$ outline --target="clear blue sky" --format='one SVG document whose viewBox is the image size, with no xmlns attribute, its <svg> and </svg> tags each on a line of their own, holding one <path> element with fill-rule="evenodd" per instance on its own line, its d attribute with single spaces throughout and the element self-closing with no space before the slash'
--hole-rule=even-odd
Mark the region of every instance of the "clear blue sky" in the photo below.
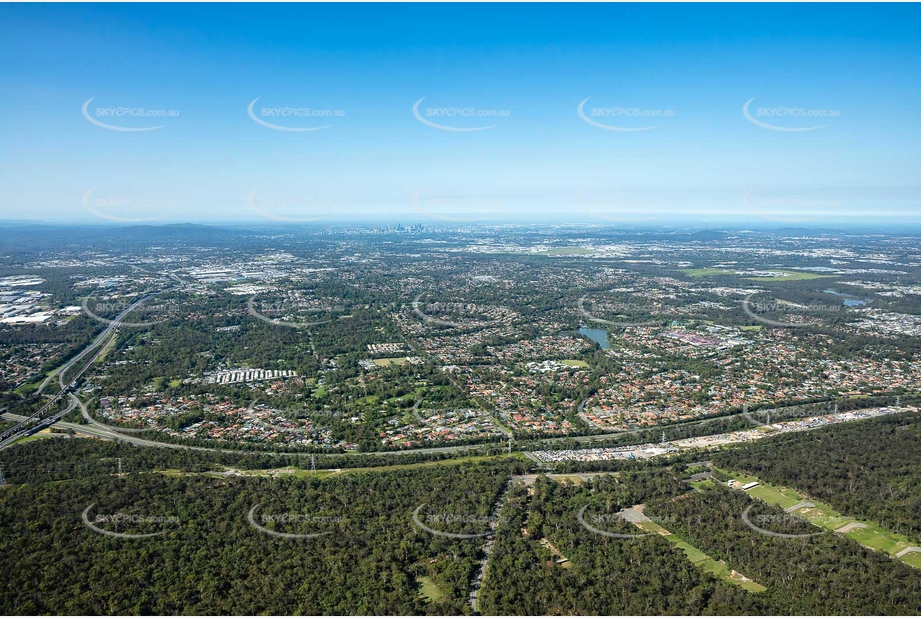
<svg viewBox="0 0 921 618">
<path fill-rule="evenodd" d="M 0 219 L 210 221 L 344 217 L 387 219 L 404 223 L 498 219 L 543 222 L 690 221 L 749 218 L 771 221 L 854 221 L 867 216 L 898 222 L 920 210 L 921 7 L 917 5 L 573 5 L 344 5 L 5 5 L 0 5 L 0 62 L 4 95 L 0 126 L 3 187 Z M 178 110 L 179 116 L 160 118 L 102 116 L 99 107 Z M 262 108 L 287 107 L 345 111 L 336 117 L 270 117 Z M 434 116 L 429 109 L 445 107 L 508 111 L 508 115 L 485 117 Z M 275 131 L 250 118 L 246 107 L 259 96 L 253 112 L 258 119 L 291 128 L 330 126 L 316 131 Z M 86 113 L 93 120 L 127 129 L 166 125 L 148 132 L 104 129 L 84 116 L 81 107 L 92 97 Z M 827 116 L 766 116 L 766 107 L 802 110 Z M 478 131 L 442 130 L 415 117 L 412 106 L 424 96 L 418 112 L 422 120 L 454 128 L 492 127 Z M 638 109 L 653 116 L 603 115 L 606 108 Z M 597 127 L 586 120 L 627 129 L 657 127 L 639 132 Z M 742 105 L 754 97 L 747 119 Z"/>
</svg>

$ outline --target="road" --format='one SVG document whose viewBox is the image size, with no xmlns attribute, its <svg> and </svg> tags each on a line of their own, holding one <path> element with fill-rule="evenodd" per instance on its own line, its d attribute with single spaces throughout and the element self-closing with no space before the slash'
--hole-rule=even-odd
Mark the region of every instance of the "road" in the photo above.
<svg viewBox="0 0 921 618">
<path fill-rule="evenodd" d="M 59 421 L 59 419 L 74 409 L 77 404 L 71 401 L 65 409 L 51 416 L 41 420 L 37 424 L 29 428 L 29 433 L 35 432 L 51 425 Z M 23 437 L 25 432 L 21 432 L 10 436 L 0 441 L 0 451 L 11 445 Z M 17 415 L 11 415 L 3 414 L 3 418 L 11 420 L 25 420 L 29 417 L 24 417 Z"/>
<path fill-rule="evenodd" d="M 121 312 L 90 344 L 51 375 L 41 384 L 40 389 L 56 375 L 61 389 L 43 406 L 37 411 L 0 435 L 0 444 L 7 443 L 8 438 L 33 431 L 36 423 L 66 395 L 70 393 L 70 387 L 65 386 L 64 380 L 68 371 L 82 359 L 95 349 L 100 348 L 93 356 L 73 377 L 71 384 L 75 383 L 92 365 L 105 349 L 105 345 L 113 334 L 124 317 L 149 298 L 149 294 L 141 298 Z"/>
<path fill-rule="evenodd" d="M 478 570 L 471 584 L 471 588 L 468 597 L 468 601 L 474 614 L 479 614 L 479 593 L 483 585 L 485 578 L 489 560 L 491 556 L 496 532 L 499 525 L 499 514 L 505 501 L 505 499 L 516 478 L 513 477 L 508 480 L 493 509 L 492 515 L 490 519 L 491 533 L 487 538 L 484 548 L 484 555 L 482 559 Z"/>
<path fill-rule="evenodd" d="M 124 434 L 133 430 L 115 429 L 91 418 L 81 402 L 81 409 L 90 426 L 72 423 L 60 422 L 60 426 L 74 430 L 75 432 L 96 437 L 126 442 L 140 446 L 181 449 L 208 452 L 215 452 L 233 454 L 261 454 L 273 456 L 293 456 L 308 457 L 317 453 L 296 452 L 228 449 L 212 447 L 201 447 L 148 440 Z M 460 453 L 481 448 L 485 445 L 460 445 L 454 446 L 420 448 L 389 451 L 355 452 L 343 453 L 354 455 L 396 456 L 413 453 L 417 454 Z M 580 443 L 632 434 L 649 429 L 636 429 L 604 434 L 563 438 L 547 438 L 535 441 L 548 447 L 559 446 L 560 440 L 570 440 Z M 689 425 L 707 423 L 711 418 L 663 427 L 666 429 Z M 7 420 L 22 421 L 25 417 L 6 413 L 1 416 Z M 526 451 L 525 455 L 532 460 L 536 459 Z M 742 414 L 733 415 L 719 418 L 731 418 Z"/>
<path fill-rule="evenodd" d="M 149 440 L 124 434 L 121 429 L 116 430 L 91 418 L 84 403 L 71 394 L 79 403 L 83 417 L 88 421 L 88 425 L 66 422 L 57 422 L 60 427 L 70 429 L 78 433 L 100 438 L 121 441 L 140 446 L 235 454 L 249 454 L 279 456 L 291 456 L 308 457 L 317 453 L 297 452 L 228 449 L 212 447 L 203 447 L 181 444 L 176 444 Z M 397 451 L 359 452 L 348 453 L 344 454 L 371 455 L 398 455 L 408 453 L 458 453 L 468 450 L 479 448 L 479 445 L 461 445 L 448 447 L 437 447 Z M 27 417 L 8 413 L 4 413 L 1 417 L 7 420 L 21 421 Z"/>
</svg>

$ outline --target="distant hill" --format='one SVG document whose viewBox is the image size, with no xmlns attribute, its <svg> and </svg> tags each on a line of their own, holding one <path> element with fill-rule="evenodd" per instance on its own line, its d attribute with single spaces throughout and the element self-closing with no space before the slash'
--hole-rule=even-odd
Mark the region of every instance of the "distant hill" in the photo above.
<svg viewBox="0 0 921 618">
<path fill-rule="evenodd" d="M 132 238 L 140 240 L 161 238 L 176 239 L 199 239 L 203 238 L 216 239 L 222 239 L 237 236 L 236 232 L 221 227 L 197 224 L 165 224 L 163 225 L 135 225 L 123 227 L 106 228 L 104 232 L 98 231 L 110 237 Z"/>
</svg>

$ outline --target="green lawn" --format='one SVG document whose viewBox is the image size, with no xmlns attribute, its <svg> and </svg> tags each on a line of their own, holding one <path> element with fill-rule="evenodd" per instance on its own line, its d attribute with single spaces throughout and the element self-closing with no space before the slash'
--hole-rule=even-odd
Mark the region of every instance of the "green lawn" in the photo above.
<svg viewBox="0 0 921 618">
<path fill-rule="evenodd" d="M 37 433 L 32 435 L 15 440 L 13 444 L 21 444 L 33 441 L 44 439 L 48 439 L 52 437 L 50 434 Z"/>
<path fill-rule="evenodd" d="M 562 364 L 575 367 L 589 367 L 588 363 L 585 361 L 573 359 L 567 359 L 561 361 Z"/>
<path fill-rule="evenodd" d="M 439 602 L 445 599 L 446 597 L 445 593 L 439 588 L 432 578 L 425 576 L 419 578 L 421 596 L 425 599 L 432 602 Z"/>
<path fill-rule="evenodd" d="M 735 575 L 725 562 L 715 560 L 707 554 L 678 536 L 672 533 L 653 521 L 646 520 L 634 523 L 643 530 L 659 534 L 678 548 L 682 550 L 690 562 L 696 566 L 720 579 L 739 586 L 750 592 L 761 592 L 767 589 L 737 573 Z"/>
<path fill-rule="evenodd" d="M 13 392 L 19 395 L 26 396 L 33 391 L 37 390 L 37 389 L 41 382 L 46 376 L 42 376 L 38 381 L 34 382 L 29 382 L 22 385 L 14 390 Z"/>
<path fill-rule="evenodd" d="M 875 523 L 857 520 L 841 514 L 829 505 L 804 496 L 791 489 L 768 484 L 755 477 L 731 471 L 719 470 L 743 484 L 755 481 L 760 482 L 759 486 L 745 492 L 757 499 L 785 509 L 804 501 L 812 502 L 816 506 L 798 509 L 795 514 L 824 529 L 835 531 L 850 523 L 863 523 L 867 528 L 855 529 L 844 533 L 845 536 L 871 549 L 883 551 L 892 556 L 907 547 L 921 545 L 905 536 L 885 530 Z M 911 553 L 898 559 L 914 567 L 921 568 L 921 554 Z"/>
<path fill-rule="evenodd" d="M 674 544 L 684 552 L 689 560 L 693 563 L 698 563 L 710 559 L 710 558 L 707 554 L 690 544 L 682 540 L 675 535 L 668 535 L 665 538 Z"/>
<path fill-rule="evenodd" d="M 745 280 L 758 281 L 786 281 L 809 280 L 823 278 L 836 277 L 839 275 L 818 274 L 809 272 L 780 269 L 762 269 L 774 272 L 784 273 L 788 276 L 778 277 L 746 277 Z"/>
<path fill-rule="evenodd" d="M 718 276 L 723 275 L 728 275 L 735 274 L 731 271 L 709 267 L 702 268 L 682 269 L 685 274 L 692 277 Z"/>
<path fill-rule="evenodd" d="M 513 453 L 512 455 L 476 456 L 463 456 L 455 458 L 443 460 L 405 464 L 397 464 L 386 466 L 343 468 L 340 473 L 345 474 L 369 472 L 378 472 L 429 467 L 457 465 L 466 463 L 499 459 L 509 457 L 525 460 L 524 454 L 518 453 Z"/>
<path fill-rule="evenodd" d="M 373 359 L 374 365 L 383 366 L 387 366 L 393 364 L 403 364 L 407 361 L 406 357 L 396 357 L 392 358 L 387 358 Z"/>
</svg>

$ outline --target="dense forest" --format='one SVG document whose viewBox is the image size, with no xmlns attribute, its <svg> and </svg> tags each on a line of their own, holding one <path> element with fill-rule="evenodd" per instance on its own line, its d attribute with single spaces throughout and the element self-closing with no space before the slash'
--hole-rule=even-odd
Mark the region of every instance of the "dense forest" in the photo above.
<svg viewBox="0 0 921 618">
<path fill-rule="evenodd" d="M 522 486 L 508 494 L 481 598 L 482 612 L 493 614 L 775 614 L 917 614 L 921 608 L 921 572 L 861 546 L 851 540 L 830 534 L 808 539 L 780 539 L 759 535 L 742 523 L 741 514 L 750 501 L 744 494 L 721 488 L 690 492 L 677 473 L 662 469 L 605 477 L 577 486 L 539 479 L 531 493 Z M 599 536 L 577 523 L 580 508 L 606 523 L 598 526 L 618 534 L 636 534 L 641 530 L 615 516 L 619 510 L 645 502 L 647 514 L 681 539 L 766 587 L 765 592 L 750 592 L 718 579 L 692 564 L 682 551 L 659 535 L 628 539 Z M 797 533 L 814 531 L 808 524 L 788 523 L 783 531 Z M 781 511 L 758 504 L 758 514 L 784 515 Z M 560 554 L 570 562 L 559 564 Z"/>
<path fill-rule="evenodd" d="M 832 533 L 805 539 L 779 539 L 758 534 L 744 524 L 740 514 L 753 503 L 753 517 L 777 517 L 777 532 L 810 533 L 812 526 L 778 517 L 784 513 L 719 486 L 690 490 L 688 478 L 702 468 L 675 461 L 624 462 L 621 471 L 579 481 L 538 477 L 530 487 L 507 479 L 528 472 L 528 464 L 515 458 L 392 470 L 324 473 L 317 477 L 219 476 L 209 471 L 221 466 L 255 469 L 291 464 L 296 458 L 133 447 L 109 442 L 58 437 L 22 444 L 0 452 L 0 461 L 9 484 L 0 488 L 0 560 L 7 574 L 0 583 L 0 611 L 6 614 L 470 614 L 468 601 L 489 544 L 483 536 L 460 539 L 431 535 L 413 523 L 413 512 L 421 507 L 430 527 L 452 534 L 482 535 L 500 503 L 498 525 L 478 599 L 482 614 L 694 614 L 917 614 L 921 609 L 921 572 Z M 637 504 L 675 535 L 768 588 L 757 594 L 718 578 L 691 562 L 682 550 L 660 535 L 626 539 L 599 536 L 578 523 L 581 508 L 599 529 L 633 535 L 639 530 L 616 513 Z M 919 426 L 915 415 L 857 424 L 866 444 L 893 444 L 892 431 L 908 434 Z M 277 538 L 248 522 L 256 506 L 263 528 L 281 534 L 322 535 L 308 538 Z M 773 445 L 800 436 L 820 437 L 839 427 L 761 441 Z M 103 531 L 151 537 L 119 538 L 93 531 L 82 517 Z M 717 455 L 718 459 L 736 457 L 754 445 Z M 875 476 L 855 479 L 857 488 Z"/>
<path fill-rule="evenodd" d="M 788 434 L 734 448 L 714 456 L 714 463 L 719 467 L 747 472 L 772 484 L 788 486 L 829 504 L 849 516 L 875 521 L 889 530 L 916 538 L 921 537 L 921 494 L 918 490 L 921 473 L 921 414 L 914 413 L 882 417 L 858 423 L 847 423 L 807 432 Z"/>
<path fill-rule="evenodd" d="M 629 540 L 597 536 L 579 525 L 576 514 L 583 505 L 610 514 L 656 495 L 672 495 L 683 490 L 681 486 L 669 473 L 661 471 L 627 474 L 618 480 L 608 477 L 577 487 L 539 479 L 531 496 L 523 486 L 509 493 L 500 519 L 501 523 L 486 576 L 480 608 L 484 614 L 566 615 L 747 614 L 768 613 L 757 597 L 714 578 L 699 570 L 667 541 L 657 535 Z M 615 517 L 605 527 L 618 533 L 635 533 L 638 529 Z M 546 539 L 571 561 L 569 565 L 560 565 L 541 539 Z"/>
<path fill-rule="evenodd" d="M 646 514 L 668 520 L 670 529 L 713 557 L 724 560 L 746 576 L 768 588 L 762 595 L 766 614 L 916 615 L 921 613 L 921 572 L 882 553 L 872 551 L 841 535 L 829 533 L 805 538 L 780 538 L 756 532 L 743 521 L 742 514 L 748 506 L 753 505 L 750 517 L 772 522 L 770 531 L 789 534 L 808 534 L 822 531 L 806 523 L 795 521 L 781 509 L 756 502 L 743 493 L 718 484 L 689 494 L 681 499 L 659 499 L 647 504 Z"/>
<path fill-rule="evenodd" d="M 423 504 L 428 513 L 443 515 L 438 528 L 451 533 L 479 533 L 478 518 L 487 517 L 515 466 L 509 463 L 338 475 L 324 479 L 217 478 L 199 475 L 175 476 L 160 474 L 95 475 L 65 482 L 5 486 L 0 491 L 0 559 L 5 576 L 0 580 L 0 612 L 6 614 L 461 614 L 467 612 L 466 597 L 485 538 L 456 540 L 429 534 L 412 525 L 412 511 Z M 248 524 L 247 513 L 256 505 L 264 517 L 276 517 L 264 526 L 288 534 L 328 533 L 320 537 L 291 539 L 273 537 Z M 116 538 L 92 531 L 80 518 L 87 508 L 97 527 L 118 533 L 160 535 L 146 538 Z M 429 598 L 419 592 L 426 581 Z"/>
<path fill-rule="evenodd" d="M 243 453 L 165 448 L 139 447 L 120 442 L 61 437 L 30 441 L 0 451 L 0 466 L 7 481 L 13 483 L 36 483 L 80 478 L 100 474 L 111 474 L 117 471 L 120 458 L 124 471 L 145 472 L 168 470 L 197 473 L 229 467 L 242 470 L 260 470 L 292 467 L 304 470 L 311 470 L 311 458 L 303 455 L 273 454 L 256 451 Z M 392 455 L 318 455 L 313 458 L 317 470 L 334 469 L 367 468 L 439 462 L 456 458 L 457 454 L 449 452 L 409 452 Z M 475 451 L 476 455 L 510 459 L 505 455 L 506 449 L 499 447 L 488 449 L 484 447 Z M 532 465 L 519 459 L 514 459 L 522 464 Z"/>
</svg>

